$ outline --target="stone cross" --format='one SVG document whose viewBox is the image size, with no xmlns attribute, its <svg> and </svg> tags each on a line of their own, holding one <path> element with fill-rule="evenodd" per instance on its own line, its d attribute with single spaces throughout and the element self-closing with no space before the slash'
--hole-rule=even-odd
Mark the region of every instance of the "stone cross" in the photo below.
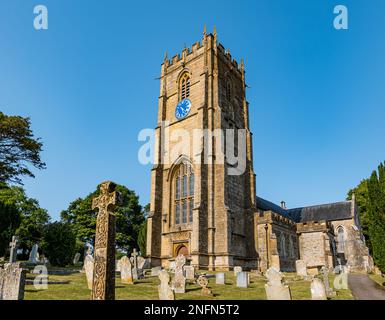
<svg viewBox="0 0 385 320">
<path fill-rule="evenodd" d="M 13 236 L 12 238 L 12 242 L 9 243 L 10 249 L 10 258 L 9 263 L 15 263 L 17 259 L 17 252 L 19 241 L 19 240 L 18 236 Z"/>
<path fill-rule="evenodd" d="M 202 294 L 207 295 L 212 295 L 212 291 L 208 288 L 208 280 L 206 276 L 204 275 L 200 275 L 197 280 L 197 284 L 202 287 Z"/>
<path fill-rule="evenodd" d="M 116 186 L 113 182 L 108 181 L 100 184 L 100 196 L 93 199 L 92 204 L 92 209 L 98 209 L 98 213 L 96 225 L 96 231 L 94 251 L 94 265 L 93 282 L 91 298 L 93 300 L 115 300 L 115 236 L 116 230 L 115 216 L 113 212 L 115 205 L 118 201 L 118 194 L 115 190 Z"/>
<path fill-rule="evenodd" d="M 183 268 L 186 262 L 186 259 L 184 255 L 181 254 L 177 256 L 175 260 L 176 264 L 175 271 L 175 275 L 173 281 L 173 287 L 175 291 L 175 293 L 185 293 L 185 291 L 186 279 L 184 275 Z"/>
<path fill-rule="evenodd" d="M 330 286 L 329 277 L 329 272 L 327 267 L 323 266 L 321 269 L 322 277 L 323 275 L 323 280 L 327 296 L 334 296 L 335 294 L 335 293 Z"/>
<path fill-rule="evenodd" d="M 160 280 L 160 284 L 158 287 L 159 300 L 175 300 L 175 296 L 174 292 L 170 286 L 169 284 L 170 280 L 170 276 L 166 270 L 161 270 L 158 276 Z"/>
<path fill-rule="evenodd" d="M 138 253 L 136 249 L 134 247 L 133 251 L 132 255 L 131 253 L 133 267 L 132 272 L 134 281 L 135 279 L 136 281 L 139 277 L 138 276 L 138 265 L 137 261 Z"/>
</svg>

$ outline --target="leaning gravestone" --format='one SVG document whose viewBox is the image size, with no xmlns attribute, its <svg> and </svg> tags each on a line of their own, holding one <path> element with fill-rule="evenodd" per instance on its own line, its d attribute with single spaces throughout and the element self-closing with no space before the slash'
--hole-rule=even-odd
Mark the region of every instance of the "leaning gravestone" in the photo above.
<svg viewBox="0 0 385 320">
<path fill-rule="evenodd" d="M 325 287 L 324 282 L 317 278 L 314 278 L 311 283 L 311 292 L 312 300 L 327 300 L 327 296 Z"/>
<path fill-rule="evenodd" d="M 282 281 L 283 276 L 282 275 L 276 268 L 272 267 L 267 270 L 266 275 L 268 282 L 265 286 L 266 295 L 268 300 L 291 300 L 291 296 L 290 289 L 288 286 L 283 284 Z"/>
<path fill-rule="evenodd" d="M 184 266 L 184 270 L 185 276 L 187 280 L 195 280 L 195 268 L 192 266 Z"/>
<path fill-rule="evenodd" d="M 186 262 L 186 259 L 184 255 L 178 255 L 176 259 L 175 260 L 176 266 L 175 271 L 175 275 L 173 281 L 173 286 L 175 293 L 185 293 L 185 285 L 186 279 L 184 276 L 183 272 L 183 268 Z"/>
<path fill-rule="evenodd" d="M 93 279 L 94 263 L 94 258 L 90 255 L 89 254 L 85 257 L 84 262 L 84 267 L 86 275 L 88 289 L 92 290 Z"/>
<path fill-rule="evenodd" d="M 224 285 L 225 283 L 225 273 L 217 273 L 216 276 L 216 284 L 219 285 Z"/>
<path fill-rule="evenodd" d="M 35 264 L 38 263 L 38 258 L 39 260 L 38 253 L 38 244 L 34 244 L 32 248 L 29 256 L 29 261 L 27 262 Z"/>
<path fill-rule="evenodd" d="M 5 264 L 4 269 L 0 268 L 0 300 L 24 300 L 24 291 L 26 275 L 26 271 L 21 268 L 19 263 L 14 263 L 10 264 Z"/>
<path fill-rule="evenodd" d="M 331 286 L 330 288 L 329 276 L 329 272 L 327 267 L 323 266 L 321 269 L 322 277 L 323 275 L 323 280 L 327 296 L 335 296 L 336 294 L 336 292 L 332 290 Z"/>
<path fill-rule="evenodd" d="M 237 276 L 237 273 L 242 272 L 242 267 L 238 266 L 235 266 L 233 270 L 234 272 L 234 276 Z"/>
<path fill-rule="evenodd" d="M 133 284 L 132 265 L 129 258 L 127 256 L 123 256 L 120 260 L 119 262 L 120 266 L 121 278 L 121 282 L 125 284 Z"/>
<path fill-rule="evenodd" d="M 92 200 L 92 210 L 98 209 L 98 212 L 96 224 L 96 229 L 94 253 L 94 272 L 91 299 L 94 300 L 115 300 L 115 236 L 116 232 L 115 215 L 113 212 L 115 205 L 118 201 L 119 196 L 115 189 L 117 185 L 109 181 L 101 183 L 99 187 L 100 191 L 100 195 Z"/>
<path fill-rule="evenodd" d="M 206 276 L 204 275 L 200 275 L 197 280 L 197 284 L 202 287 L 202 294 L 207 295 L 212 295 L 212 291 L 208 288 L 208 280 Z"/>
<path fill-rule="evenodd" d="M 249 282 L 249 274 L 246 272 L 239 272 L 238 274 L 237 272 L 236 285 L 237 287 L 244 288 L 248 288 Z"/>
<path fill-rule="evenodd" d="M 19 240 L 18 236 L 14 236 L 13 235 L 12 240 L 9 245 L 10 245 L 10 258 L 9 263 L 15 263 L 17 259 L 17 252 L 19 241 Z"/>
<path fill-rule="evenodd" d="M 161 282 L 158 286 L 159 301 L 160 300 L 175 300 L 175 296 L 174 292 L 170 286 L 169 284 L 170 280 L 170 276 L 166 270 L 161 270 L 159 273 L 159 278 Z"/>
<path fill-rule="evenodd" d="M 296 271 L 298 276 L 302 277 L 306 277 L 308 276 L 307 271 L 307 265 L 305 261 L 303 260 L 296 260 Z"/>
</svg>

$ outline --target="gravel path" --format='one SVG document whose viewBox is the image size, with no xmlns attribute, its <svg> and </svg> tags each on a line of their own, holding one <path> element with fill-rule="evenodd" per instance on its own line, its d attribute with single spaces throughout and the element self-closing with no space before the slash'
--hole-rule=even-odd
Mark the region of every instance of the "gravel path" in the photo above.
<svg viewBox="0 0 385 320">
<path fill-rule="evenodd" d="M 375 282 L 366 275 L 360 274 L 349 274 L 348 279 L 348 285 L 351 290 L 353 295 L 356 300 L 385 300 L 385 290 L 381 289 L 381 287 Z"/>
</svg>

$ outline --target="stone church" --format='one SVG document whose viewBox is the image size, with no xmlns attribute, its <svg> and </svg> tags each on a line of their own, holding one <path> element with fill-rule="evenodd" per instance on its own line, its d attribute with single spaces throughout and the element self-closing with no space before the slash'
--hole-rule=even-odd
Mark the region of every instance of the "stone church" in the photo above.
<svg viewBox="0 0 385 320">
<path fill-rule="evenodd" d="M 287 209 L 284 202 L 278 205 L 256 196 L 256 180 L 253 168 L 252 137 L 249 127 L 249 105 L 246 99 L 245 68 L 243 61 L 239 64 L 217 40 L 217 31 L 208 34 L 205 29 L 202 40 L 187 48 L 170 60 L 166 54 L 161 67 L 160 88 L 156 134 L 155 164 L 151 172 L 151 198 L 147 237 L 147 253 L 153 266 L 169 267 L 177 255 L 184 254 L 191 265 L 200 269 L 217 270 L 230 270 L 235 266 L 241 266 L 245 269 L 264 271 L 273 265 L 284 271 L 295 271 L 296 260 L 304 260 L 310 273 L 315 272 L 324 265 L 330 269 L 338 265 L 345 265 L 354 271 L 368 271 L 373 264 L 362 235 L 355 200 L 301 208 Z M 228 175 L 230 164 L 218 162 L 214 155 L 216 144 L 201 140 L 201 152 L 181 152 L 168 161 L 163 159 L 166 153 L 162 138 L 167 130 L 170 134 L 182 130 L 192 133 L 196 128 L 212 130 L 245 129 L 245 169 L 242 175 Z M 212 161 L 209 165 L 203 161 L 203 153 L 208 154 Z M 168 141 L 171 146 L 176 142 Z"/>
</svg>

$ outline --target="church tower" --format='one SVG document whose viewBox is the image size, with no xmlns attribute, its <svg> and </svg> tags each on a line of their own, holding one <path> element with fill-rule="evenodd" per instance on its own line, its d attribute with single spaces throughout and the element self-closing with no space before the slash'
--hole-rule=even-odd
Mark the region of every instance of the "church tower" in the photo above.
<svg viewBox="0 0 385 320">
<path fill-rule="evenodd" d="M 255 176 L 253 170 L 252 145 L 252 135 L 249 129 L 248 103 L 245 94 L 245 73 L 243 61 L 239 64 L 232 58 L 230 52 L 217 42 L 216 31 L 207 35 L 205 27 L 202 41 L 194 44 L 169 60 L 166 54 L 161 67 L 160 88 L 156 134 L 155 164 L 151 173 L 151 198 L 147 234 L 147 254 L 151 259 L 152 266 L 168 267 L 178 254 L 184 254 L 192 266 L 202 269 L 215 270 L 229 270 L 238 265 L 248 268 L 254 268 L 258 265 L 254 241 L 254 217 L 256 210 Z M 245 168 L 240 175 L 230 175 L 229 171 L 235 165 L 217 159 L 218 138 L 224 147 L 223 141 L 216 134 L 206 140 L 193 134 L 198 129 L 205 129 L 209 131 L 233 129 L 236 137 L 238 131 L 244 131 L 245 153 Z M 174 141 L 175 136 L 179 136 L 179 140 Z"/>
</svg>

